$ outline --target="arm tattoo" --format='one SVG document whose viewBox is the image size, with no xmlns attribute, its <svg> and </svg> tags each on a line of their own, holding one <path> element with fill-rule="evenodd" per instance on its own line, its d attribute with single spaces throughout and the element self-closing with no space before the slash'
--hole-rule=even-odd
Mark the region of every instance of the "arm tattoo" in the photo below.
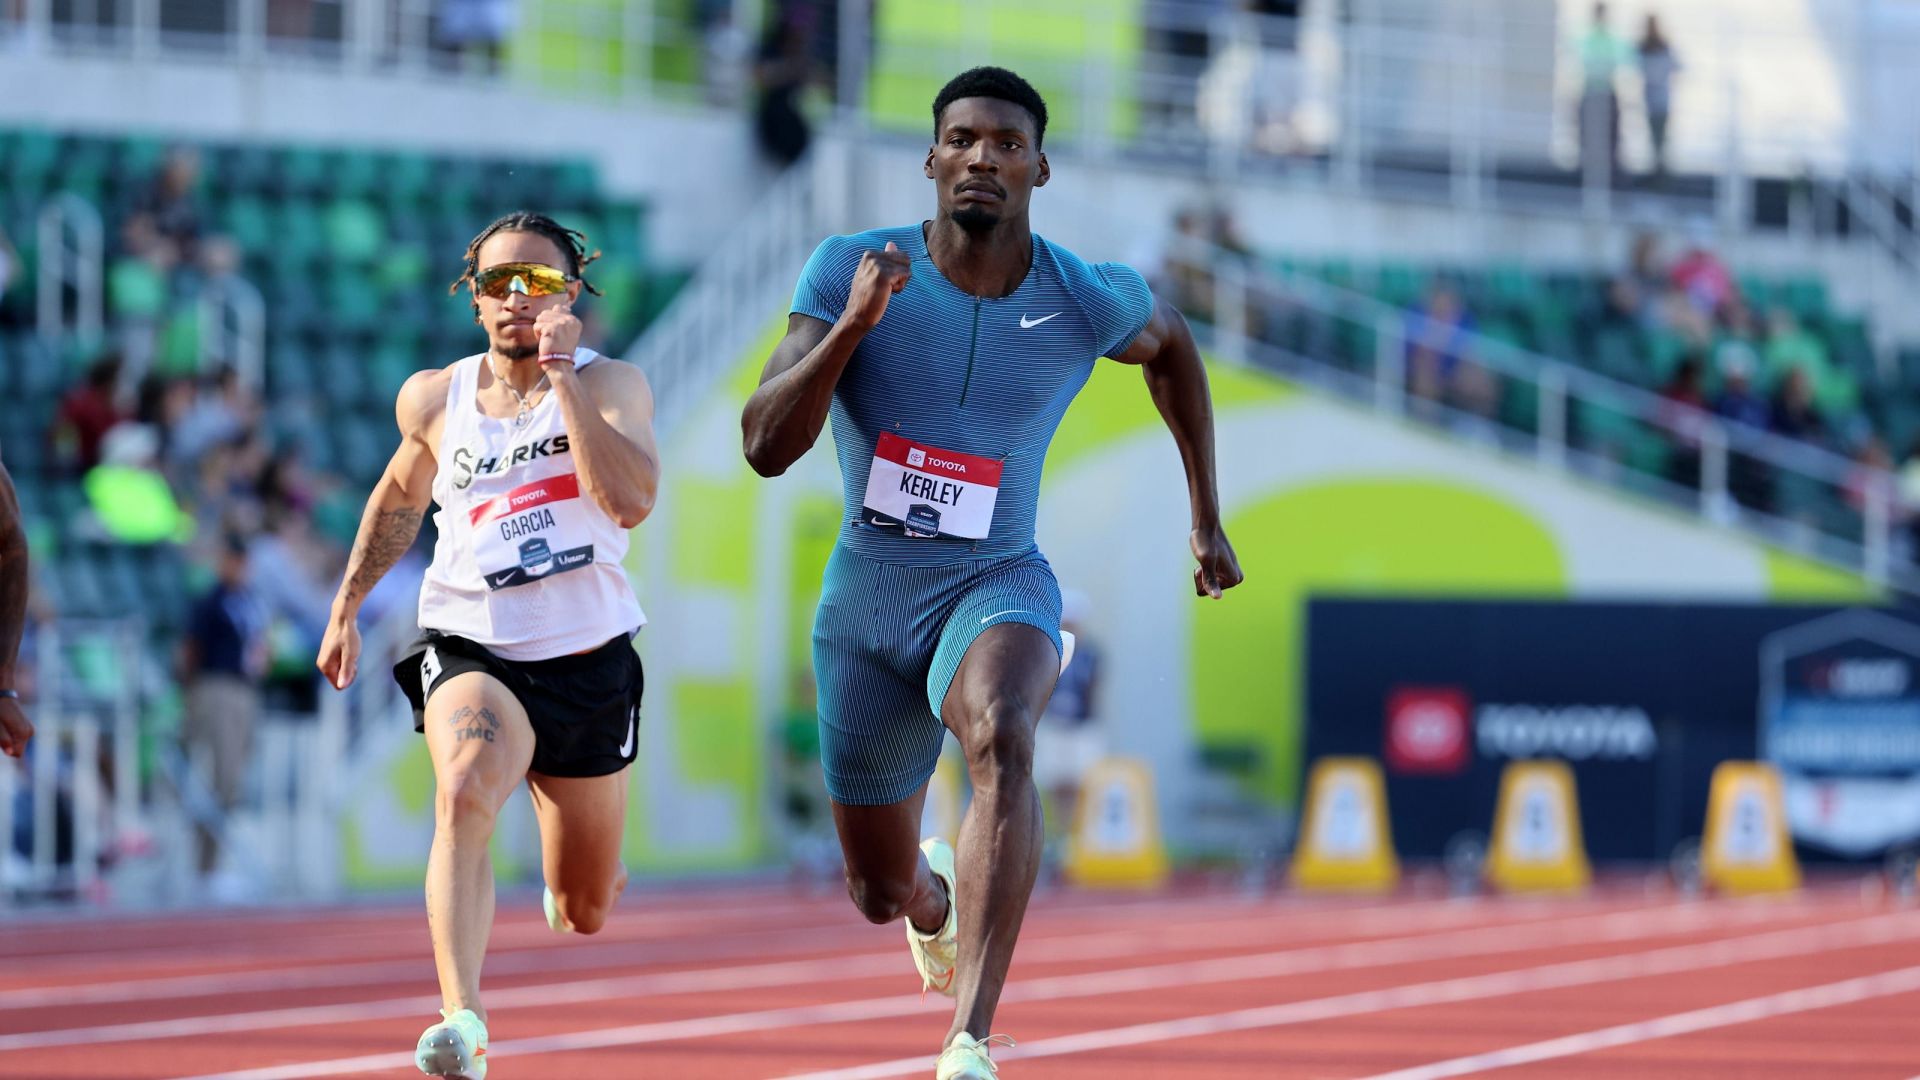
<svg viewBox="0 0 1920 1080">
<path fill-rule="evenodd" d="M 409 549 L 418 533 L 423 515 L 421 511 L 409 508 L 379 510 L 372 513 L 364 524 L 350 559 L 347 574 L 348 582 L 345 593 L 349 598 L 357 600 L 365 597 L 379 580 Z"/>
</svg>

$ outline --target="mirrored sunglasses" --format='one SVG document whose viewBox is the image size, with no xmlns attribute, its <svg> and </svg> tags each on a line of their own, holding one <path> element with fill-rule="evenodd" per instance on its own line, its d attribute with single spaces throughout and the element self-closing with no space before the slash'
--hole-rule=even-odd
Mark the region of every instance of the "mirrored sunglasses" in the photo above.
<svg viewBox="0 0 1920 1080">
<path fill-rule="evenodd" d="M 517 292 L 532 297 L 548 296 L 565 292 L 572 279 L 560 269 L 537 263 L 508 263 L 491 267 L 476 274 L 475 287 L 477 292 L 490 298 L 504 300 L 511 293 Z"/>
</svg>

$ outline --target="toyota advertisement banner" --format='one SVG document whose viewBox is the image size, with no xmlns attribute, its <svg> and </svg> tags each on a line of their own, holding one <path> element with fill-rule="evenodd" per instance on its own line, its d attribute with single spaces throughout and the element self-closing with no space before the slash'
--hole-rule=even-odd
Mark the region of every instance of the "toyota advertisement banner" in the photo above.
<svg viewBox="0 0 1920 1080">
<path fill-rule="evenodd" d="M 1322 599 L 1308 605 L 1307 760 L 1331 753 L 1377 756 L 1385 769 L 1395 844 L 1404 856 L 1437 858 L 1457 833 L 1490 829 L 1501 770 L 1512 760 L 1565 760 L 1574 771 L 1588 850 L 1595 859 L 1662 859 L 1702 829 L 1712 768 L 1723 760 L 1761 758 L 1781 768 L 1791 828 L 1804 853 L 1843 858 L 1877 857 L 1891 846 L 1920 841 L 1920 617 L 1900 611 L 1800 606 Z"/>
</svg>

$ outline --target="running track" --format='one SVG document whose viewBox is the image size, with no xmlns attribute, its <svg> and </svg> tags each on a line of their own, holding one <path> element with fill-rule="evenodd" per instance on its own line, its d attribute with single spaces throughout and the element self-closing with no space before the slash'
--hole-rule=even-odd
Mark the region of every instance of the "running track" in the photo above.
<svg viewBox="0 0 1920 1080">
<path fill-rule="evenodd" d="M 1580 899 L 1338 899 L 1183 891 L 1146 897 L 1053 892 L 1036 897 L 999 1020 L 1020 1046 L 997 1053 L 1005 1080 L 1373 1078 L 1420 1080 L 1487 1073 L 1517 1077 L 1807 1077 L 1906 1080 L 1920 1072 L 1920 910 L 1829 884 L 1787 898 L 1685 900 L 1633 890 Z M 486 977 L 493 1036 L 491 1078 L 925 1078 L 949 1017 L 944 998 L 922 998 L 898 928 L 866 926 L 843 898 L 760 887 L 630 894 L 605 933 L 585 939 L 551 935 L 526 896 L 502 903 Z M 0 927 L 0 1077 L 235 1080 L 414 1076 L 410 1048 L 438 1005 L 423 916 L 411 906 L 149 918 L 11 919 Z"/>
</svg>

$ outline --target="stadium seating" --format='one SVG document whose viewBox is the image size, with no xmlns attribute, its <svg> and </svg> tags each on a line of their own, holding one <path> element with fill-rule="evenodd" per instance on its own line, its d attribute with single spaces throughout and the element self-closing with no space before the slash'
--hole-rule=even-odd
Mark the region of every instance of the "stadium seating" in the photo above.
<svg viewBox="0 0 1920 1080">
<path fill-rule="evenodd" d="M 243 275 L 260 289 L 267 310 L 263 393 L 274 441 L 303 446 L 308 465 L 342 478 L 349 502 L 371 488 L 391 449 L 393 395 L 409 373 L 472 352 L 479 340 L 465 297 L 446 294 L 468 242 L 490 218 L 514 208 L 540 209 L 583 231 L 602 255 L 589 274 L 610 295 L 596 304 L 607 341 L 628 342 L 665 304 L 686 274 L 656 266 L 646 244 L 646 207 L 603 194 L 595 168 L 586 161 L 504 160 L 346 147 L 240 144 L 202 145 L 197 196 L 204 234 L 229 236 L 241 251 Z M 14 397 L 22 424 L 8 429 L 4 456 L 17 483 L 50 600 L 75 617 L 144 611 L 160 641 L 177 629 L 196 579 L 173 550 L 135 553 L 86 539 L 78 529 L 84 497 L 73 477 L 56 474 L 48 430 L 59 399 L 98 352 L 97 342 L 54 348 L 33 329 L 37 215 L 49 195 L 75 193 L 100 210 L 108 252 L 108 319 L 154 320 L 161 328 L 155 368 L 179 374 L 200 368 L 198 328 L 190 302 L 192 274 L 168 275 L 142 263 L 114 258 L 121 225 L 163 166 L 173 144 L 153 139 L 0 129 L 0 224 L 21 256 L 21 272 L 0 302 L 0 391 Z M 351 534 L 356 515 L 325 506 L 316 516 L 324 526 Z"/>
</svg>

